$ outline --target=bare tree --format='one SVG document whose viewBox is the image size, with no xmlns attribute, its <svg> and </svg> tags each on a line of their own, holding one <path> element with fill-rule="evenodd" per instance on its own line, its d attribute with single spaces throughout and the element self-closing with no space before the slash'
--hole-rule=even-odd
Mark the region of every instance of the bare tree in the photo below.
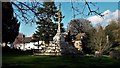
<svg viewBox="0 0 120 68">
<path fill-rule="evenodd" d="M 89 2 L 86 0 L 82 0 L 84 4 L 83 5 L 79 10 L 79 7 L 75 6 L 74 3 L 78 3 L 73 1 L 75 0 L 71 0 L 71 7 L 73 11 L 74 16 L 73 14 L 74 19 L 77 15 L 87 16 L 92 15 L 94 15 L 92 14 L 98 15 L 102 17 L 105 15 L 101 14 L 103 13 L 98 10 L 100 9 L 97 5 L 97 3 L 93 2 Z M 94 7 L 94 9 L 91 8 Z M 78 4 L 79 6 L 79 1 Z"/>
<path fill-rule="evenodd" d="M 20 22 L 25 22 L 27 24 L 28 23 L 32 23 L 37 22 L 35 21 L 39 18 L 40 14 L 38 10 L 39 7 L 43 7 L 43 4 L 38 2 L 11 2 L 13 6 L 14 10 L 14 15 L 18 18 Z"/>
<path fill-rule="evenodd" d="M 109 41 L 109 36 L 105 34 L 105 32 L 104 28 L 100 25 L 99 24 L 95 32 L 94 33 L 93 39 L 90 41 L 92 41 L 92 45 L 96 51 L 95 52 L 95 56 L 97 57 L 101 57 L 104 53 L 108 52 L 111 46 L 112 46 L 110 42 Z"/>
<path fill-rule="evenodd" d="M 39 2 L 35 1 L 33 2 L 11 2 L 13 5 L 14 11 L 14 15 L 18 17 L 16 18 L 19 18 L 21 22 L 30 23 L 36 22 L 36 19 L 40 19 L 42 16 L 43 15 L 39 12 L 38 8 L 39 10 L 39 8 L 44 6 L 43 3 L 44 2 Z M 80 9 L 76 8 L 76 6 L 74 6 L 74 2 L 75 1 L 71 0 L 71 3 L 72 7 L 70 7 L 74 10 L 73 11 L 77 13 L 74 13 L 74 17 L 80 14 L 85 15 L 87 14 L 87 16 L 89 15 L 96 14 L 102 17 L 103 16 L 105 15 L 103 15 L 99 12 L 99 8 L 97 8 L 95 3 L 91 2 L 87 2 L 86 0 L 82 0 L 84 1 L 84 8 Z M 95 10 L 94 10 L 90 7 L 94 7 L 97 9 Z M 55 0 L 52 0 L 48 2 L 52 2 Z M 48 8 L 50 8 L 49 5 Z M 87 13 L 86 12 L 87 9 Z"/>
</svg>

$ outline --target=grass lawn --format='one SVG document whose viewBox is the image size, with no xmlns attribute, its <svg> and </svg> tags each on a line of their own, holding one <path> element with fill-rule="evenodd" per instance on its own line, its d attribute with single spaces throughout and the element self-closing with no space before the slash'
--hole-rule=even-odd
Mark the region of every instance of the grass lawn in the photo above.
<svg viewBox="0 0 120 68">
<path fill-rule="evenodd" d="M 100 60 L 97 58 L 91 57 L 93 56 L 78 57 L 74 57 L 66 56 L 68 57 L 56 56 L 35 56 L 24 54 L 25 55 L 19 54 L 6 54 L 4 55 L 3 53 L 2 61 L 3 65 L 2 68 L 91 68 L 95 67 L 95 68 L 97 67 L 102 68 L 100 67 L 105 68 L 120 68 L 120 60 L 112 59 L 107 56 L 105 56 Z"/>
</svg>

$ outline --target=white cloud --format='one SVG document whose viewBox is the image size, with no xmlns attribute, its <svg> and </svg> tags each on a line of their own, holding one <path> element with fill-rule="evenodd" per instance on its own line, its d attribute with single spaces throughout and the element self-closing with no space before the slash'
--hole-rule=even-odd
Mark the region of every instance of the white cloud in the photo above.
<svg viewBox="0 0 120 68">
<path fill-rule="evenodd" d="M 91 16 L 93 17 L 89 17 L 88 20 L 92 22 L 92 24 L 96 24 L 102 22 L 102 18 L 101 18 L 98 16 Z"/>
<path fill-rule="evenodd" d="M 118 19 L 118 12 L 120 12 L 120 10 L 116 10 L 115 12 L 111 12 L 110 10 L 107 10 L 102 13 L 104 16 L 105 17 L 96 16 L 98 15 L 92 16 L 88 18 L 87 19 L 92 22 L 93 25 L 95 25 L 99 23 L 105 26 L 106 25 L 110 22 L 109 21 L 116 19 Z"/>
</svg>

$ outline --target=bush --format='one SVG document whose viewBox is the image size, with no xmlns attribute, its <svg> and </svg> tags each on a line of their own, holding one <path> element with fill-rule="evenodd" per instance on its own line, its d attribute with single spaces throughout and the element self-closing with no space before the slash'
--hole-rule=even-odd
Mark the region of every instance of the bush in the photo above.
<svg viewBox="0 0 120 68">
<path fill-rule="evenodd" d="M 120 50 L 113 50 L 115 51 L 110 51 L 109 55 L 111 56 L 109 57 L 116 59 L 120 59 Z"/>
</svg>

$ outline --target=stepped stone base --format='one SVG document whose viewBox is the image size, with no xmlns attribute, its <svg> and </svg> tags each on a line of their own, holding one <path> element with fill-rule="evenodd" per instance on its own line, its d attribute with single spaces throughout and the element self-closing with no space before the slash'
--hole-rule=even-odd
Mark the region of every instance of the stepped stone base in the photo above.
<svg viewBox="0 0 120 68">
<path fill-rule="evenodd" d="M 60 56 L 62 54 L 60 53 L 34 53 L 34 55 L 56 55 Z"/>
<path fill-rule="evenodd" d="M 57 33 L 53 39 L 53 41 L 51 41 L 49 45 L 45 44 L 44 44 L 40 46 L 41 48 L 41 50 L 36 50 L 32 51 L 35 52 L 32 54 L 37 55 L 57 55 L 55 56 L 60 55 L 82 55 L 82 52 L 78 51 L 76 48 L 69 44 L 65 42 L 65 39 L 62 34 L 58 33 Z"/>
</svg>

